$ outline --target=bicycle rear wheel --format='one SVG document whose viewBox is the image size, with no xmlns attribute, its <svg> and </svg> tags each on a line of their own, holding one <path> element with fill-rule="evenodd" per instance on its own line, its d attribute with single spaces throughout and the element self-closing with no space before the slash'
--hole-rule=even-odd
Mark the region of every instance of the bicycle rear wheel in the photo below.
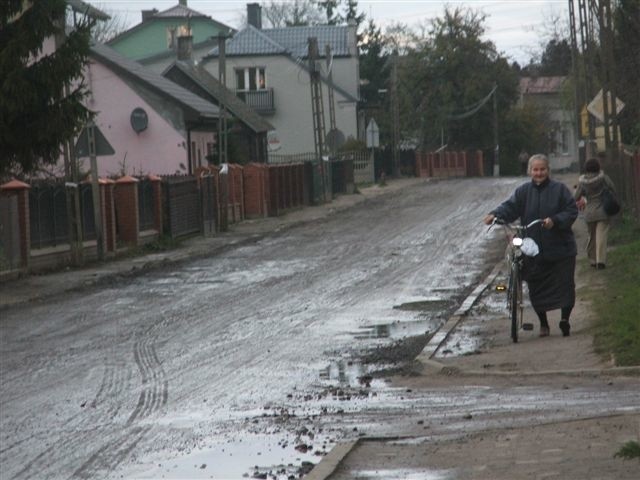
<svg viewBox="0 0 640 480">
<path fill-rule="evenodd" d="M 511 320 L 511 337 L 514 343 L 518 343 L 518 332 L 522 325 L 523 320 L 522 283 L 518 266 L 514 263 L 511 267 L 509 290 L 509 309 Z"/>
</svg>

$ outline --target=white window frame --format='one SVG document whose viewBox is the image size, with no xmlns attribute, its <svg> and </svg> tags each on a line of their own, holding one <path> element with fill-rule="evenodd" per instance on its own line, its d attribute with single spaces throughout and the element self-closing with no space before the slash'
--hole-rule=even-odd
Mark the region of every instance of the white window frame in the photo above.
<svg viewBox="0 0 640 480">
<path fill-rule="evenodd" d="M 266 90 L 267 88 L 267 84 L 266 67 L 262 66 L 256 66 L 252 67 L 243 67 L 235 69 L 236 91 L 242 92 Z M 238 73 L 243 72 L 244 88 L 240 88 L 238 81 Z M 250 73 L 253 68 L 255 71 L 254 83 L 256 88 L 251 88 Z M 262 85 L 260 81 L 262 75 L 263 80 Z"/>
</svg>

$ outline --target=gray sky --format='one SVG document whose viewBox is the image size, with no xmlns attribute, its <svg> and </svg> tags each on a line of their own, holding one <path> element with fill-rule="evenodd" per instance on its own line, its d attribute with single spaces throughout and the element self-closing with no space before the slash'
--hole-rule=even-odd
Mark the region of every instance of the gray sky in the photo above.
<svg viewBox="0 0 640 480">
<path fill-rule="evenodd" d="M 486 37 L 494 42 L 500 52 L 521 63 L 526 63 L 534 52 L 540 50 L 540 34 L 545 31 L 545 22 L 555 16 L 567 17 L 568 0 L 451 0 L 447 1 L 435 0 L 358 0 L 359 9 L 383 28 L 388 25 L 399 22 L 412 26 L 427 22 L 432 18 L 441 15 L 446 5 L 453 6 L 467 6 L 481 11 L 487 15 L 486 28 Z M 131 27 L 141 21 L 141 10 L 156 8 L 161 11 L 178 4 L 178 0 L 87 0 L 92 4 L 111 14 L 118 13 Z M 240 27 L 246 10 L 246 4 L 257 0 L 188 0 L 188 6 L 234 28 Z"/>
</svg>

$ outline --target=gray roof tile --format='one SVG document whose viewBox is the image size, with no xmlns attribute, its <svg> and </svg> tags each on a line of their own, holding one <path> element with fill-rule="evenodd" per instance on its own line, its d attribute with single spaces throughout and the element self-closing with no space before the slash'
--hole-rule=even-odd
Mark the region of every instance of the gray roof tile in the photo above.
<svg viewBox="0 0 640 480">
<path fill-rule="evenodd" d="M 324 45 L 330 45 L 334 56 L 349 56 L 348 41 L 349 26 L 340 26 L 322 25 L 318 26 L 290 27 L 274 29 L 257 29 L 250 25 L 228 40 L 226 46 L 226 55 L 263 55 L 288 54 L 295 58 L 306 58 L 308 51 L 308 38 L 317 37 L 321 58 L 324 54 Z M 216 47 L 209 52 L 210 56 L 218 56 L 218 48 Z"/>
<path fill-rule="evenodd" d="M 95 43 L 91 46 L 91 55 L 125 75 L 141 83 L 155 91 L 159 94 L 177 103 L 199 117 L 210 119 L 219 117 L 219 111 L 218 107 L 149 69 L 139 63 L 125 57 L 106 45 Z"/>
</svg>

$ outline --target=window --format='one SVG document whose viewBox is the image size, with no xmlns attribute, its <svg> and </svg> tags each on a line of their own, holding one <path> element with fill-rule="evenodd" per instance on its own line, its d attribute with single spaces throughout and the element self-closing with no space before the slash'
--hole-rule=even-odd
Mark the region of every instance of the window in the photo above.
<svg viewBox="0 0 640 480">
<path fill-rule="evenodd" d="M 235 69 L 236 81 L 236 90 L 241 91 L 247 91 L 266 90 L 266 69 L 263 67 L 251 67 L 249 68 Z"/>
<path fill-rule="evenodd" d="M 561 149 L 563 154 L 568 154 L 569 152 L 569 148 L 568 131 L 564 129 L 561 132 Z"/>
</svg>

